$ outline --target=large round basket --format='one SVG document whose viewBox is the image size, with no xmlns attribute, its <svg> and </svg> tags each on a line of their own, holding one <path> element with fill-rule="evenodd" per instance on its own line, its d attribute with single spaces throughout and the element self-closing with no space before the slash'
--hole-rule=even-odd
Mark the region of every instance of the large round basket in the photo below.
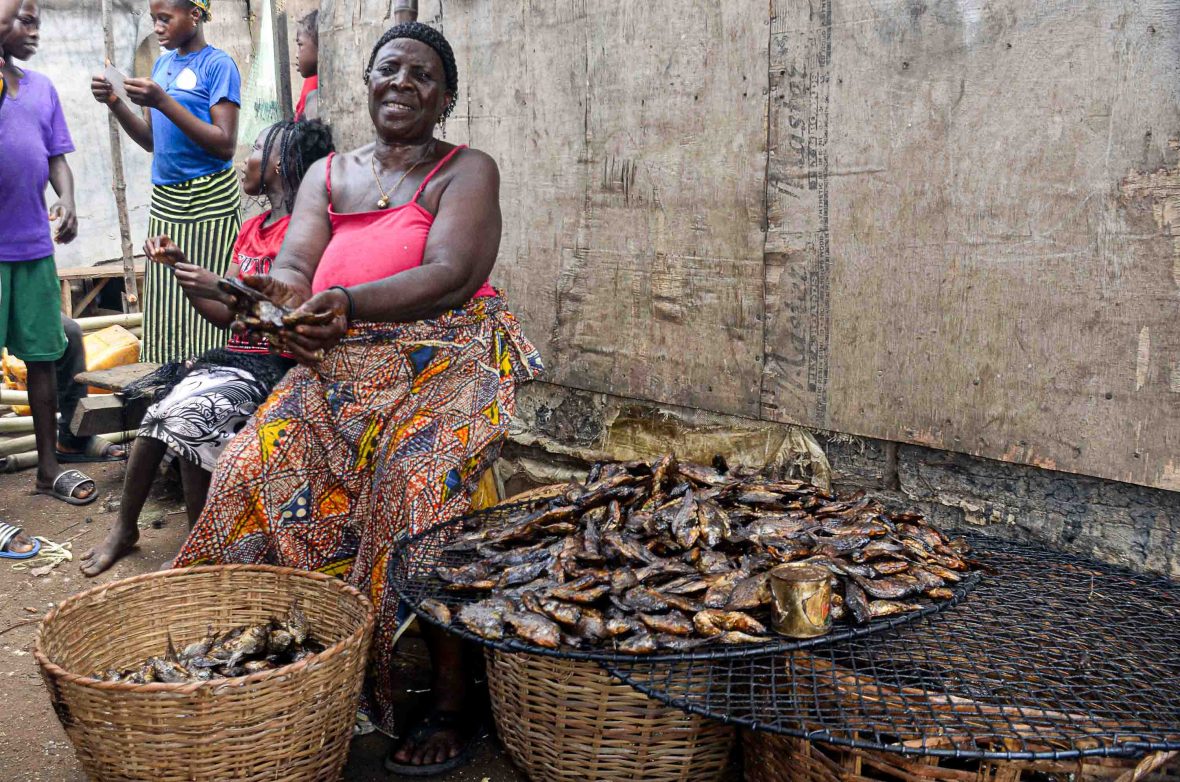
<svg viewBox="0 0 1180 782">
<path fill-rule="evenodd" d="M 734 729 L 718 722 L 664 706 L 609 676 L 597 663 L 488 650 L 488 680 L 497 731 L 512 760 L 535 782 L 617 782 L 621 780 L 643 780 L 647 782 L 714 782 L 722 777 L 731 755 L 735 737 Z"/>
<path fill-rule="evenodd" d="M 814 743 L 803 739 L 744 730 L 743 743 L 745 782 L 1013 782 L 1070 779 L 1080 782 L 1180 782 L 1180 760 L 1175 752 L 1154 753 L 1139 759 L 1088 757 L 1071 760 L 960 760 L 950 758 L 922 757 Z"/>
<path fill-rule="evenodd" d="M 268 566 L 228 565 L 156 572 L 104 585 L 71 597 L 46 617 L 39 632 L 35 654 L 56 711 L 88 776 L 106 782 L 129 780 L 171 781 L 338 780 L 347 757 L 374 622 L 371 604 L 356 590 L 331 576 Z M 325 651 L 288 666 L 243 677 L 188 684 L 101 682 L 88 676 L 95 671 L 128 667 L 165 651 L 169 632 L 178 647 L 204 637 L 208 627 L 226 629 L 286 615 L 295 599 L 310 622 L 312 637 L 328 646 Z"/>
</svg>

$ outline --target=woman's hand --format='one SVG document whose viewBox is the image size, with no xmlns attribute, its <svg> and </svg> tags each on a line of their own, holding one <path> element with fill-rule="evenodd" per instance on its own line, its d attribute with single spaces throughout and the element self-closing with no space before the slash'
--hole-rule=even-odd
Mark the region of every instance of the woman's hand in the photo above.
<svg viewBox="0 0 1180 782">
<path fill-rule="evenodd" d="M 69 244 L 77 235 L 77 223 L 76 208 L 73 202 L 62 199 L 49 208 L 49 219 L 59 223 L 54 236 L 56 242 L 62 244 Z"/>
<path fill-rule="evenodd" d="M 246 275 L 241 278 L 243 284 L 259 292 L 264 298 L 277 305 L 292 310 L 298 310 L 308 299 L 308 292 L 268 275 Z M 241 297 L 230 294 L 238 301 Z M 248 306 L 249 302 L 243 302 L 242 307 Z"/>
<path fill-rule="evenodd" d="M 94 75 L 91 81 L 91 92 L 96 101 L 109 106 L 113 105 L 118 101 L 118 97 L 115 93 L 112 84 L 103 75 Z"/>
<path fill-rule="evenodd" d="M 124 87 L 129 99 L 137 105 L 149 108 L 158 108 L 168 96 L 161 86 L 149 78 L 127 78 L 124 82 Z"/>
<path fill-rule="evenodd" d="M 147 258 L 154 262 L 173 267 L 179 264 L 187 264 L 188 260 L 182 250 L 167 236 L 150 237 L 144 244 L 144 252 Z"/>
<path fill-rule="evenodd" d="M 222 301 L 234 315 L 234 321 L 231 328 L 234 332 L 253 342 L 259 342 L 263 336 L 273 339 L 273 332 L 280 327 L 276 323 L 261 323 L 258 311 L 259 300 L 264 300 L 289 312 L 294 312 L 308 299 L 305 291 L 267 275 L 246 275 L 240 278 L 240 283 L 245 287 L 258 292 L 259 296 L 248 296 L 231 288 L 219 287 Z"/>
<path fill-rule="evenodd" d="M 196 265 L 184 262 L 178 262 L 173 267 L 173 273 L 179 285 L 190 295 L 195 297 L 221 301 L 225 301 L 226 295 L 218 286 L 221 277 L 206 269 Z"/>
<path fill-rule="evenodd" d="M 311 365 L 323 361 L 326 352 L 336 346 L 347 332 L 348 325 L 345 315 L 348 304 L 347 299 L 340 290 L 328 290 L 314 296 L 295 311 L 283 319 L 287 327 L 271 338 L 275 347 L 291 354 L 301 363 Z"/>
</svg>

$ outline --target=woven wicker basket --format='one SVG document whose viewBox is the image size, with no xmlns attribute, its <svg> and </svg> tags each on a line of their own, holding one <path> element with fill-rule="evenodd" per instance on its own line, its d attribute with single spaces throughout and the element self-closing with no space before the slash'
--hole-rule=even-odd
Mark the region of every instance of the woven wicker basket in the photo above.
<svg viewBox="0 0 1180 782">
<path fill-rule="evenodd" d="M 1139 760 L 1108 758 L 1086 758 L 1070 761 L 1014 761 L 998 760 L 970 761 L 911 756 L 818 744 L 801 739 L 749 731 L 743 731 L 745 782 L 1019 782 L 1030 779 L 1070 779 L 1074 782 L 1180 782 L 1180 761 L 1175 753 L 1156 753 Z"/>
<path fill-rule="evenodd" d="M 498 734 L 513 761 L 535 782 L 619 782 L 627 779 L 648 782 L 713 782 L 723 776 L 735 741 L 734 729 L 720 723 L 664 706 L 607 675 L 597 663 L 489 651 L 487 676 Z"/>
<path fill-rule="evenodd" d="M 46 617 L 39 632 L 35 654 L 56 711 L 89 778 L 111 782 L 127 780 L 180 781 L 338 780 L 347 757 L 374 620 L 370 603 L 356 590 L 331 576 L 266 566 L 231 565 L 156 572 L 100 586 L 70 598 Z M 135 684 L 100 682 L 87 676 L 96 670 L 129 666 L 164 651 L 168 631 L 179 646 L 203 637 L 209 625 L 223 629 L 285 615 L 295 598 L 311 624 L 313 637 L 329 646 L 324 652 L 283 668 L 242 677 L 190 684 Z"/>
</svg>

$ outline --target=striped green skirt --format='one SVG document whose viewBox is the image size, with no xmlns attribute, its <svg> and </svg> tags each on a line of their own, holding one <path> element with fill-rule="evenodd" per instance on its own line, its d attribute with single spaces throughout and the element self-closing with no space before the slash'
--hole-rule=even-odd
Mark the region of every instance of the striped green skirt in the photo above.
<svg viewBox="0 0 1180 782">
<path fill-rule="evenodd" d="M 237 174 L 231 169 L 176 185 L 157 185 L 153 188 L 148 228 L 150 236 L 167 235 L 183 251 L 190 262 L 208 269 L 218 276 L 225 276 L 241 224 L 241 200 Z M 144 294 L 144 337 L 141 361 L 159 363 L 181 361 L 225 345 L 229 333 L 206 322 L 188 301 L 169 268 L 159 264 L 149 263 L 146 272 L 146 290 Z"/>
</svg>

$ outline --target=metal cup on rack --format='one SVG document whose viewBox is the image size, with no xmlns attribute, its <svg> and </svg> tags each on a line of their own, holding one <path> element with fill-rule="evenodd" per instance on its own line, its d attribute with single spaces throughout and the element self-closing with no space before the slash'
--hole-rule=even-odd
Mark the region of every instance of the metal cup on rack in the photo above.
<svg viewBox="0 0 1180 782">
<path fill-rule="evenodd" d="M 779 566 L 770 572 L 770 584 L 772 595 L 772 627 L 778 634 L 793 638 L 812 638 L 827 634 L 831 629 L 831 609 L 832 597 L 829 571 L 819 567 L 787 564 Z"/>
</svg>

